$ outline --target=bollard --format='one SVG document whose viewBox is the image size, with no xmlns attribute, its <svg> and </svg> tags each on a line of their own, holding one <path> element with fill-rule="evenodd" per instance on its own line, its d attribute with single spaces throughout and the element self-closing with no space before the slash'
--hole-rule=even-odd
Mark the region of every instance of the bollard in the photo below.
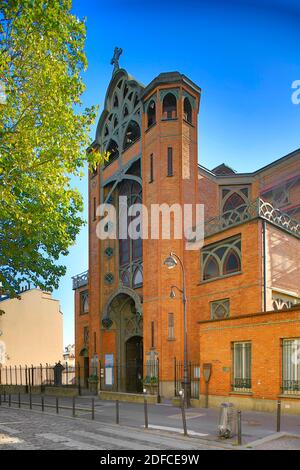
<svg viewBox="0 0 300 470">
<path fill-rule="evenodd" d="M 56 399 L 56 414 L 59 414 L 59 401 L 57 396 Z"/>
<path fill-rule="evenodd" d="M 21 395 L 19 391 L 18 396 L 18 407 L 21 408 Z"/>
<path fill-rule="evenodd" d="M 281 426 L 281 402 L 282 401 L 278 400 L 277 405 L 277 432 L 280 432 Z"/>
<path fill-rule="evenodd" d="M 11 407 L 11 395 L 9 392 L 9 407 Z"/>
<path fill-rule="evenodd" d="M 206 382 L 205 387 L 205 408 L 208 409 L 209 407 L 209 382 Z"/>
<path fill-rule="evenodd" d="M 119 424 L 119 400 L 116 400 L 116 424 Z"/>
<path fill-rule="evenodd" d="M 145 389 L 143 390 L 144 394 L 144 413 L 145 425 L 145 429 L 148 429 L 148 409 L 147 398 L 146 394 L 147 390 Z"/>
<path fill-rule="evenodd" d="M 0 407 L 2 404 L 2 394 L 0 392 Z"/>
<path fill-rule="evenodd" d="M 29 406 L 31 410 L 32 408 L 32 395 L 30 390 L 29 395 Z"/>
<path fill-rule="evenodd" d="M 239 409 L 237 412 L 237 422 L 238 440 L 238 445 L 242 445 L 242 421 L 241 412 Z"/>
<path fill-rule="evenodd" d="M 6 391 L 4 389 L 4 400 L 2 401 L 6 402 Z"/>
<path fill-rule="evenodd" d="M 44 396 L 41 396 L 41 404 L 42 412 L 44 412 Z"/>
<path fill-rule="evenodd" d="M 179 391 L 180 399 L 181 409 L 182 415 L 183 427 L 184 435 L 187 436 L 188 436 L 186 420 L 185 408 L 184 399 L 184 391 L 182 390 Z"/>
<path fill-rule="evenodd" d="M 92 420 L 96 419 L 95 418 L 95 402 L 93 397 L 92 399 Z"/>
<path fill-rule="evenodd" d="M 74 418 L 76 413 L 75 406 L 75 396 L 73 396 L 72 403 L 72 415 Z"/>
</svg>

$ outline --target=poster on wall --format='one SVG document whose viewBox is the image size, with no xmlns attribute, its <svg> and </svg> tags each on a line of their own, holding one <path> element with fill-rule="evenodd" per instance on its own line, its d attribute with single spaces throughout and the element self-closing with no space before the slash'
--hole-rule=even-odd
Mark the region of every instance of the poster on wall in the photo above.
<svg viewBox="0 0 300 470">
<path fill-rule="evenodd" d="M 114 364 L 114 355 L 112 354 L 105 354 L 105 385 L 112 386 L 114 382 L 114 376 L 113 372 Z"/>
</svg>

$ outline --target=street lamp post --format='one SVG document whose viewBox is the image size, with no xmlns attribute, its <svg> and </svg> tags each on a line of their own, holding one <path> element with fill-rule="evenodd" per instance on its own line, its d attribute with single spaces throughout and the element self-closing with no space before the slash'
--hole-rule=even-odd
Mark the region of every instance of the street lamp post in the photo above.
<svg viewBox="0 0 300 470">
<path fill-rule="evenodd" d="M 170 297 L 175 299 L 175 295 L 174 288 L 176 288 L 182 295 L 183 306 L 184 314 L 184 374 L 183 381 L 184 399 L 186 407 L 190 407 L 190 381 L 188 367 L 187 337 L 187 310 L 186 283 L 186 279 L 184 265 L 180 257 L 173 252 L 170 252 L 170 255 L 165 259 L 164 264 L 168 269 L 172 269 L 177 266 L 177 260 L 180 265 L 182 270 L 183 280 L 183 285 L 181 289 L 176 286 L 171 286 Z"/>
</svg>

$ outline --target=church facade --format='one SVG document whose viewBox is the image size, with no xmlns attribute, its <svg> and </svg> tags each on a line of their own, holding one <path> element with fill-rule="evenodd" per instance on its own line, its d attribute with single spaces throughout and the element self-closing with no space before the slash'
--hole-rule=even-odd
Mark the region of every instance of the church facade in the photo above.
<svg viewBox="0 0 300 470">
<path fill-rule="evenodd" d="M 198 162 L 198 117 L 202 90 L 187 77 L 177 72 L 162 73 L 145 87 L 116 64 L 107 90 L 104 108 L 98 124 L 95 139 L 88 151 L 107 152 L 108 157 L 104 164 L 89 173 L 89 271 L 73 278 L 75 305 L 76 360 L 81 366 L 83 382 L 96 373 L 99 377 L 101 390 L 140 393 L 149 382 L 160 389 L 156 392 L 162 397 L 171 398 L 178 393 L 184 357 L 184 320 L 182 296 L 183 276 L 180 264 L 168 270 L 163 261 L 173 252 L 180 261 L 185 271 L 187 351 L 190 378 L 194 385 L 192 398 L 202 399 L 206 391 L 203 369 L 210 364 L 209 397 L 215 403 L 227 396 L 246 398 L 250 404 L 267 399 L 270 403 L 281 395 L 289 401 L 300 398 L 300 362 L 295 359 L 300 343 L 300 150 L 295 151 L 252 173 L 238 173 L 223 163 L 215 169 L 207 169 L 202 161 Z M 172 235 L 169 240 L 160 234 L 155 238 L 115 238 L 99 239 L 97 229 L 100 220 L 98 206 L 107 203 L 119 210 L 120 195 L 129 205 L 142 203 L 150 213 L 153 206 L 159 206 L 160 223 L 170 216 L 171 226 L 175 219 L 175 213 L 166 211 L 166 207 L 202 204 L 204 208 L 204 241 L 202 247 L 188 250 L 185 238 Z M 270 381 L 263 369 L 270 367 L 274 376 Z M 134 219 L 129 214 L 127 223 Z"/>
</svg>

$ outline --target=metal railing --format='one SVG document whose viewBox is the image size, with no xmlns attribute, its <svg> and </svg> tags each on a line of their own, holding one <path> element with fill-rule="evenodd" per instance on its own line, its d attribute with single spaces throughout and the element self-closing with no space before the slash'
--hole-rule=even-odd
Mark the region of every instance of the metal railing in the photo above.
<svg viewBox="0 0 300 470">
<path fill-rule="evenodd" d="M 105 364 L 100 362 L 100 390 L 105 391 L 109 391 L 131 393 L 143 393 L 144 388 L 150 394 L 159 396 L 160 390 L 160 385 L 159 360 L 158 358 L 154 360 L 148 360 L 145 364 L 134 361 L 123 364 L 119 364 L 117 360 L 114 364 Z"/>
<path fill-rule="evenodd" d="M 188 362 L 188 376 L 191 386 L 191 394 L 190 398 L 199 399 L 200 395 L 200 366 L 198 363 Z M 184 364 L 182 361 L 178 361 L 174 357 L 174 394 L 176 397 L 180 396 L 179 391 L 183 388 L 182 384 L 184 376 Z"/>
<path fill-rule="evenodd" d="M 252 380 L 249 378 L 234 378 L 232 386 L 232 389 L 235 391 L 244 391 L 251 390 L 252 386 Z"/>
<path fill-rule="evenodd" d="M 87 269 L 87 271 L 72 277 L 73 285 L 73 290 L 74 290 L 80 287 L 84 286 L 88 284 L 89 276 L 89 272 Z"/>
<path fill-rule="evenodd" d="M 300 380 L 283 380 L 282 387 L 282 389 L 283 393 L 288 394 L 300 394 Z"/>
<path fill-rule="evenodd" d="M 78 386 L 78 382 L 77 378 L 80 377 L 80 366 L 71 366 L 66 363 L 62 364 L 59 363 L 53 366 L 48 364 L 36 366 L 30 365 L 32 366 L 4 366 L 0 367 L 0 385 L 13 386 L 20 386 L 33 387 L 37 386 L 44 387 L 54 386 L 61 387 L 74 387 Z"/>
<path fill-rule="evenodd" d="M 248 204 L 244 204 L 232 210 L 226 212 L 205 222 L 204 229 L 205 237 L 209 236 L 235 226 L 260 217 L 296 236 L 300 238 L 300 223 L 296 220 L 292 218 L 287 214 L 274 207 L 268 202 L 260 198 L 258 198 Z"/>
<path fill-rule="evenodd" d="M 290 339 L 284 339 L 282 342 L 282 382 L 281 386 L 283 394 L 291 394 L 300 395 L 300 338 L 292 338 Z"/>
</svg>

